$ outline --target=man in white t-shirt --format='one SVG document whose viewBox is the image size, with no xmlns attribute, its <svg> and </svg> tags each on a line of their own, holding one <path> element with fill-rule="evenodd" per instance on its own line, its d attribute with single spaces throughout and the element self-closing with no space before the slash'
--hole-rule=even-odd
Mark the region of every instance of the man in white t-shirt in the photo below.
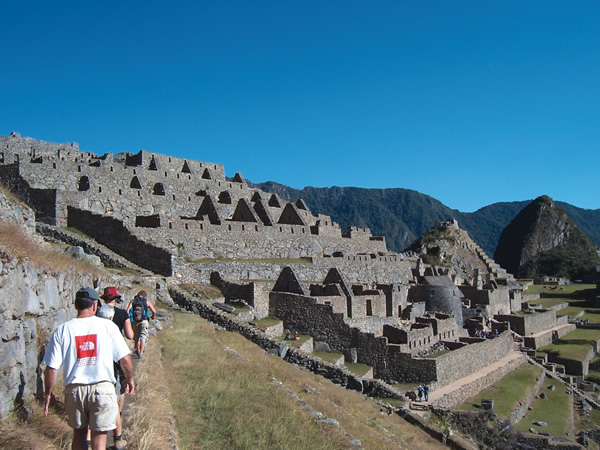
<svg viewBox="0 0 600 450">
<path fill-rule="evenodd" d="M 99 295 L 93 288 L 83 288 L 76 293 L 75 304 L 77 311 L 77 317 L 59 326 L 52 334 L 42 362 L 46 365 L 45 374 L 45 401 L 44 414 L 47 415 L 58 370 L 64 364 L 65 407 L 68 417 L 68 423 L 74 429 L 72 449 L 87 449 L 86 437 L 89 426 L 93 449 L 105 449 L 106 445 L 107 431 L 114 430 L 118 410 L 113 363 L 119 361 L 125 375 L 126 393 L 133 395 L 135 388 L 133 377 L 133 368 L 129 354 L 129 349 L 117 326 L 111 321 L 95 316 L 98 307 Z"/>
</svg>

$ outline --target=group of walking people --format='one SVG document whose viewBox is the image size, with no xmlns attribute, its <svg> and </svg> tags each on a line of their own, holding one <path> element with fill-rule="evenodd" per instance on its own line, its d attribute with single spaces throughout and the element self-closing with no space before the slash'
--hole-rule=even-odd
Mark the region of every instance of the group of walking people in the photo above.
<svg viewBox="0 0 600 450">
<path fill-rule="evenodd" d="M 130 350 L 124 338 L 135 340 L 135 354 L 141 359 L 148 337 L 149 318 L 154 319 L 156 312 L 145 291 L 140 291 L 129 303 L 127 309 L 115 306 L 123 301 L 115 286 L 108 286 L 102 295 L 89 286 L 76 292 L 74 304 L 77 314 L 75 318 L 58 326 L 51 336 L 42 362 L 46 367 L 44 374 L 44 415 L 48 415 L 50 405 L 54 398 L 53 391 L 56 382 L 58 369 L 64 365 L 65 407 L 69 425 L 73 430 L 72 449 L 106 449 L 107 432 L 113 431 L 114 448 L 122 449 L 127 446 L 122 434 L 121 412 L 126 395 L 134 396 L 135 386 Z"/>
</svg>

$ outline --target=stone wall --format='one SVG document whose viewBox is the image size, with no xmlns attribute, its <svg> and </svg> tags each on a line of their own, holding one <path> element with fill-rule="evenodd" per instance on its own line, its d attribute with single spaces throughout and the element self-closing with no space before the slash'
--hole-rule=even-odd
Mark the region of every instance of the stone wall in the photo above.
<svg viewBox="0 0 600 450">
<path fill-rule="evenodd" d="M 66 226 L 74 210 L 82 210 L 101 216 L 111 217 L 141 241 L 149 242 L 169 252 L 193 258 L 288 258 L 338 256 L 342 257 L 368 253 L 395 259 L 400 257 L 387 251 L 385 239 L 371 236 L 370 229 L 353 227 L 345 233 L 328 216 L 312 214 L 302 200 L 291 203 L 282 202 L 278 197 L 249 187 L 241 175 L 237 173 L 232 180 L 226 180 L 223 165 L 172 157 L 148 152 L 96 155 L 89 152 L 79 152 L 77 145 L 48 143 L 15 135 L 0 138 L 0 176 L 14 185 L 20 184 L 37 211 L 49 224 Z"/>
<path fill-rule="evenodd" d="M 171 289 L 170 294 L 174 302 L 185 310 L 190 311 L 220 326 L 229 331 L 236 332 L 258 345 L 271 354 L 278 355 L 287 361 L 323 376 L 334 383 L 339 384 L 349 389 L 355 390 L 371 397 L 404 399 L 403 397 L 383 384 L 374 380 L 362 379 L 350 373 L 341 367 L 336 367 L 321 360 L 291 349 L 285 344 L 270 338 L 260 330 L 238 322 L 210 305 L 190 298 L 183 291 Z"/>
<path fill-rule="evenodd" d="M 515 409 L 508 415 L 507 419 L 511 425 L 514 425 L 521 421 L 527 413 L 529 408 L 537 397 L 546 379 L 544 370 L 538 377 L 536 383 L 526 397 L 521 401 L 519 403 Z"/>
<path fill-rule="evenodd" d="M 0 419 L 6 417 L 12 409 L 19 406 L 25 399 L 41 392 L 41 373 L 38 369 L 49 336 L 58 325 L 74 317 L 76 312 L 73 306 L 74 293 L 82 287 L 112 284 L 108 278 L 98 278 L 88 274 L 80 274 L 68 270 L 58 272 L 48 268 L 36 267 L 27 261 L 19 262 L 3 252 L 0 258 L 0 314 L 2 321 L 0 328 L 0 364 L 3 381 L 0 385 Z"/>
<path fill-rule="evenodd" d="M 493 385 L 509 373 L 526 362 L 526 358 L 522 357 L 511 361 L 510 363 L 497 369 L 486 376 L 477 378 L 470 382 L 463 385 L 444 396 L 434 402 L 434 407 L 449 409 L 453 408 L 461 404 L 468 399 L 472 397 L 474 393 L 477 393 L 482 391 Z"/>
<path fill-rule="evenodd" d="M 550 329 L 548 331 L 535 336 L 530 336 L 524 337 L 524 343 L 526 347 L 535 349 L 552 344 L 553 342 L 553 335 L 555 334 L 559 339 L 577 328 L 575 324 L 567 324 L 562 327 L 555 330 Z"/>
<path fill-rule="evenodd" d="M 509 322 L 512 330 L 522 336 L 528 336 L 541 331 L 546 330 L 555 326 L 557 322 L 555 310 L 540 310 L 531 313 L 527 313 L 523 311 L 517 315 L 513 314 L 509 315 L 496 315 L 495 319 L 499 321 Z"/>
<path fill-rule="evenodd" d="M 76 228 L 135 264 L 156 273 L 166 276 L 172 276 L 171 254 L 168 252 L 149 243 L 150 241 L 143 241 L 130 234 L 123 226 L 121 222 L 109 217 L 105 217 L 74 208 L 69 207 L 68 225 Z"/>
<path fill-rule="evenodd" d="M 512 351 L 513 341 L 511 334 L 508 332 L 504 332 L 499 335 L 491 339 L 460 338 L 459 342 L 470 344 L 435 358 L 436 364 L 436 371 L 437 387 L 448 384 L 455 380 L 471 374 L 484 367 L 497 361 Z"/>
<path fill-rule="evenodd" d="M 236 281 L 275 281 L 279 276 L 283 267 L 290 266 L 299 280 L 307 284 L 322 282 L 329 271 L 333 267 L 337 268 L 346 278 L 351 283 L 362 283 L 369 284 L 376 280 L 383 283 L 390 283 L 402 280 L 407 282 L 413 279 L 411 271 L 415 265 L 415 261 L 401 260 L 385 261 L 386 257 L 370 258 L 359 257 L 329 258 L 313 258 L 305 263 L 284 260 L 278 261 L 225 261 L 189 262 L 184 257 L 173 257 L 173 270 L 176 277 L 183 279 L 191 279 L 206 283 L 210 283 L 210 272 L 218 272 L 225 279 Z"/>
</svg>

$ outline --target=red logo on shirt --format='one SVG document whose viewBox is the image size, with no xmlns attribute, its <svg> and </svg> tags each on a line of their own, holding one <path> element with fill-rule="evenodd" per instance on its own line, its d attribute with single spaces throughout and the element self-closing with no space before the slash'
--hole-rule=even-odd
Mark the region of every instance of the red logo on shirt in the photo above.
<svg viewBox="0 0 600 450">
<path fill-rule="evenodd" d="M 78 361 L 78 365 L 95 365 L 95 361 L 97 357 L 97 335 L 93 334 L 94 335 L 78 336 L 75 337 L 77 357 Z"/>
</svg>

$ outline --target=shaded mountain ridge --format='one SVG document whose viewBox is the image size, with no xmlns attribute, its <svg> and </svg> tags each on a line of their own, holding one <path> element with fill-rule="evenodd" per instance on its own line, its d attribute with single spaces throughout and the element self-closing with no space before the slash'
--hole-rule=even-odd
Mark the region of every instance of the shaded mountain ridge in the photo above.
<svg viewBox="0 0 600 450">
<path fill-rule="evenodd" d="M 543 276 L 565 277 L 573 280 L 582 278 L 587 274 L 592 273 L 595 266 L 600 263 L 597 247 L 567 214 L 565 209 L 556 205 L 549 196 L 540 196 L 524 208 L 503 231 L 495 253 L 494 258 L 501 266 L 517 276 L 529 278 Z"/>
<path fill-rule="evenodd" d="M 272 181 L 258 184 L 248 183 L 266 192 L 273 193 L 288 201 L 294 201 L 301 197 L 312 211 L 328 215 L 344 229 L 350 226 L 369 227 L 373 235 L 384 236 L 389 249 L 399 252 L 407 248 L 437 221 L 442 221 L 453 218 L 488 255 L 494 254 L 503 230 L 522 209 L 533 200 L 494 203 L 471 213 L 466 213 L 448 207 L 436 199 L 417 191 L 401 188 L 375 189 L 348 187 L 327 187 L 323 188 L 307 187 L 300 190 L 291 188 Z M 590 238 L 594 242 L 600 245 L 600 209 L 587 210 L 562 202 L 556 202 Z"/>
</svg>

